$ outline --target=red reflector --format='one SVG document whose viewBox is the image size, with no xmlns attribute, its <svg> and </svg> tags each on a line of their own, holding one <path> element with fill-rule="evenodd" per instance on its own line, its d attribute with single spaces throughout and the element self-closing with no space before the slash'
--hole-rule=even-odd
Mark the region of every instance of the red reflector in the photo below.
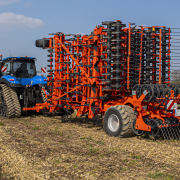
<svg viewBox="0 0 180 180">
<path fill-rule="evenodd" d="M 14 81 L 14 79 L 9 79 L 9 81 Z"/>
</svg>

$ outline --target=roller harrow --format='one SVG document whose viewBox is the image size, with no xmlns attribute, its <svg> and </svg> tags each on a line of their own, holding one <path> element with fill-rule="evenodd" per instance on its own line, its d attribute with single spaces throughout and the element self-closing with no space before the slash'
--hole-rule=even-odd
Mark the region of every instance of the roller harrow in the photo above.
<svg viewBox="0 0 180 180">
<path fill-rule="evenodd" d="M 61 32 L 51 33 L 53 37 L 36 40 L 36 46 L 48 49 L 49 64 L 48 77 L 48 91 L 49 93 L 47 102 L 39 104 L 31 108 L 24 108 L 24 110 L 33 110 L 49 114 L 63 114 L 70 115 L 77 108 L 77 117 L 86 115 L 91 119 L 99 114 L 103 115 L 103 124 L 105 132 L 110 136 L 128 137 L 134 134 L 139 135 L 146 133 L 152 137 L 164 137 L 164 139 L 180 139 L 180 110 L 177 108 L 180 100 L 180 85 L 176 84 L 170 85 L 170 49 L 171 29 L 164 26 L 138 27 L 133 23 L 129 23 L 129 28 L 119 20 L 114 22 L 108 21 L 102 22 L 102 26 L 97 26 L 90 35 L 70 34 L 65 34 Z"/>
</svg>

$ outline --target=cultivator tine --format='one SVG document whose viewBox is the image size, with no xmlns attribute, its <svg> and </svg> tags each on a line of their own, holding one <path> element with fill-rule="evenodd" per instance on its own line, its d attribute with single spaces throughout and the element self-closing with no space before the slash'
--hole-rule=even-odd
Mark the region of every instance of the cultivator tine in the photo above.
<svg viewBox="0 0 180 180">
<path fill-rule="evenodd" d="M 168 140 L 169 140 L 168 133 L 167 135 L 166 127 L 162 127 L 162 129 L 164 133 L 165 139 Z"/>
<path fill-rule="evenodd" d="M 93 46 L 93 48 L 97 53 L 97 46 Z"/>
<path fill-rule="evenodd" d="M 173 135 L 173 139 L 178 139 L 179 137 L 175 129 L 174 130 L 174 125 L 171 125 L 170 128 L 172 130 L 174 137 Z"/>
<path fill-rule="evenodd" d="M 72 33 L 68 34 L 65 34 L 65 36 L 74 36 L 76 34 L 70 34 Z"/>
<path fill-rule="evenodd" d="M 174 137 L 172 133 L 171 128 L 170 129 L 169 125 L 167 125 L 167 129 L 169 133 L 169 137 L 170 141 L 172 139 L 174 139 Z"/>
<path fill-rule="evenodd" d="M 175 139 L 178 139 L 177 135 L 175 134 L 177 134 L 174 129 L 174 126 L 172 124 L 171 127 L 170 127 L 173 132 Z"/>
<path fill-rule="evenodd" d="M 97 73 L 99 73 L 99 69 L 98 65 L 99 63 L 99 59 L 94 65 L 94 67 Z"/>
<path fill-rule="evenodd" d="M 180 135 L 180 124 L 178 124 L 177 129 Z"/>
<path fill-rule="evenodd" d="M 176 126 L 172 125 L 173 127 L 172 128 L 176 137 L 176 139 L 179 139 L 179 135 L 176 128 L 173 128 Z"/>
<path fill-rule="evenodd" d="M 180 124 L 178 124 L 174 126 L 174 128 L 178 137 L 178 139 L 180 139 L 180 135 L 179 126 L 178 125 Z"/>
<path fill-rule="evenodd" d="M 95 95 L 96 93 L 96 87 L 95 89 L 96 85 L 96 82 L 94 82 L 92 86 L 92 90 Z"/>
<path fill-rule="evenodd" d="M 168 125 L 165 125 L 165 129 L 166 129 L 168 135 L 166 136 L 170 139 L 168 140 L 171 140 L 171 137 L 169 132 Z"/>
<path fill-rule="evenodd" d="M 179 123 L 177 128 L 178 132 L 178 136 L 180 140 L 180 125 Z"/>
<path fill-rule="evenodd" d="M 162 120 L 159 119 L 158 122 L 158 128 L 160 128 L 162 134 L 164 139 L 167 140 L 171 139 L 169 132 L 167 128 L 167 125 L 165 124 L 163 124 Z"/>
<path fill-rule="evenodd" d="M 100 120 L 102 117 L 102 113 L 101 116 L 97 115 L 97 123 L 96 125 L 98 128 Z"/>
<path fill-rule="evenodd" d="M 93 44 L 93 48 L 97 53 L 97 40 L 95 40 L 95 42 Z"/>
<path fill-rule="evenodd" d="M 99 69 L 98 66 L 94 66 L 95 69 L 97 73 L 99 73 Z"/>
<path fill-rule="evenodd" d="M 91 109 L 94 115 L 95 115 L 95 103 L 94 101 L 91 105 Z"/>
<path fill-rule="evenodd" d="M 63 32 L 58 32 L 54 33 L 49 33 L 49 35 L 58 35 L 62 33 Z"/>
<path fill-rule="evenodd" d="M 165 133 L 164 135 L 163 128 L 161 126 L 160 129 L 162 133 L 164 139 L 166 140 Z"/>
</svg>

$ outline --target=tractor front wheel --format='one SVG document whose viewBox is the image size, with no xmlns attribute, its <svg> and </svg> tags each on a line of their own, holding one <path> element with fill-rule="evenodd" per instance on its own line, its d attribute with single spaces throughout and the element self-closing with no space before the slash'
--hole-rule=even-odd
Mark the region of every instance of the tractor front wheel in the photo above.
<svg viewBox="0 0 180 180">
<path fill-rule="evenodd" d="M 125 137 L 129 137 L 134 135 L 133 128 L 133 122 L 135 118 L 134 112 L 132 107 L 125 105 L 116 105 L 118 106 L 113 106 L 108 109 L 105 114 L 103 123 L 104 129 L 107 134 L 111 136 Z"/>
</svg>

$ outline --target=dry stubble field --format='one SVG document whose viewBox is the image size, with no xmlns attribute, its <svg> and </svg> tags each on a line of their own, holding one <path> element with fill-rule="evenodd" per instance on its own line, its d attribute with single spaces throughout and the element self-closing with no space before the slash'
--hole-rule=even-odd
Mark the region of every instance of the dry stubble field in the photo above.
<svg viewBox="0 0 180 180">
<path fill-rule="evenodd" d="M 163 140 L 154 140 L 143 137 L 139 140 L 137 137 L 127 138 L 122 138 L 110 137 L 106 135 L 101 124 L 97 127 L 91 120 L 87 124 L 82 117 L 73 119 L 71 123 L 66 122 L 62 123 L 61 121 L 61 117 L 48 117 L 32 115 L 24 116 L 19 119 L 12 119 L 0 118 L 0 180 L 13 179 L 38 179 L 49 179 L 109 179 L 162 179 L 169 180 L 173 179 L 177 180 L 180 179 L 180 141 L 172 141 L 168 142 Z"/>
</svg>

